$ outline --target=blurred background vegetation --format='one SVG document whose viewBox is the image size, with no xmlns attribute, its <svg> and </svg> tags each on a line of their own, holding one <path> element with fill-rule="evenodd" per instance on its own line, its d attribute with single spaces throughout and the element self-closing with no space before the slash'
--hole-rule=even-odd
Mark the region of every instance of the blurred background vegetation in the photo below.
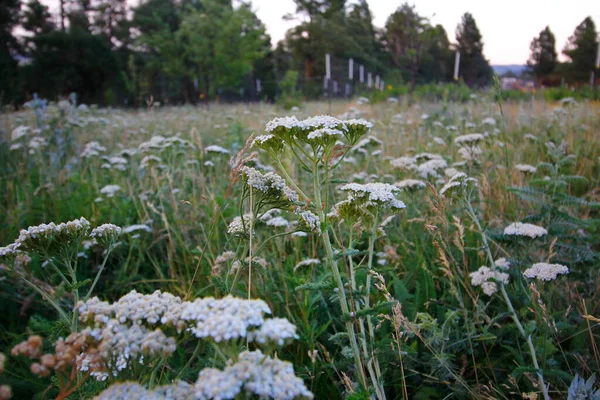
<svg viewBox="0 0 600 400">
<path fill-rule="evenodd" d="M 55 101 L 76 92 L 82 102 L 114 106 L 141 106 L 150 98 L 160 103 L 189 104 L 213 100 L 236 101 L 277 100 L 293 85 L 294 95 L 280 100 L 289 106 L 295 98 L 315 99 L 324 96 L 325 54 L 331 54 L 333 89 L 329 88 L 328 96 L 350 94 L 345 84 L 358 82 L 360 65 L 364 66 L 365 84 L 367 72 L 384 77 L 386 96 L 413 92 L 418 86 L 421 93 L 437 99 L 444 98 L 445 89 L 442 84 L 453 81 L 455 50 L 460 52 L 460 81 L 470 87 L 485 87 L 491 83 L 493 71 L 484 53 L 482 36 L 472 15 L 466 12 L 457 28 L 454 44 L 441 25 L 434 25 L 411 5 L 404 4 L 389 16 L 384 28 L 375 28 L 367 0 L 351 2 L 344 0 L 295 0 L 297 13 L 286 18 L 299 20 L 298 25 L 288 30 L 285 39 L 274 44 L 250 3 L 227 0 L 143 0 L 134 7 L 125 0 L 60 0 L 57 15 L 52 15 L 47 6 L 38 0 L 5 0 L 0 3 L 0 104 L 17 106 L 32 98 L 34 93 Z M 531 56 L 522 74 L 537 86 L 557 87 L 562 91 L 548 96 L 559 99 L 571 93 L 564 87 L 588 87 L 596 64 L 598 41 L 594 21 L 589 16 L 577 27 L 562 51 L 568 62 L 558 62 L 555 38 L 548 26 L 531 43 Z M 354 82 L 348 81 L 348 60 L 354 60 Z M 367 94 L 364 85 L 350 87 L 351 94 Z M 583 91 L 575 95 L 592 98 L 593 90 Z M 460 99 L 460 89 L 455 98 Z"/>
</svg>

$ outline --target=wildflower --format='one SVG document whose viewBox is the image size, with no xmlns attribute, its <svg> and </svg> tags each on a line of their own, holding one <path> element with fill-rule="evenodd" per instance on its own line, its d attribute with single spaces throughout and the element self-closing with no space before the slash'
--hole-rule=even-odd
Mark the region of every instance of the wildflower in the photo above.
<svg viewBox="0 0 600 400">
<path fill-rule="evenodd" d="M 461 194 L 462 190 L 466 190 L 470 184 L 477 185 L 477 180 L 473 178 L 468 177 L 466 173 L 458 172 L 452 176 L 448 182 L 442 188 L 439 193 L 443 196 L 448 197 Z"/>
<path fill-rule="evenodd" d="M 498 268 L 503 270 L 507 270 L 510 268 L 510 264 L 508 260 L 505 260 L 507 259 L 503 257 L 498 259 L 494 261 L 494 263 L 497 269 Z"/>
<path fill-rule="evenodd" d="M 112 246 L 118 239 L 118 237 L 121 233 L 121 229 L 119 226 L 112 224 L 104 224 L 94 229 L 93 229 L 89 236 L 93 239 L 93 244 L 99 244 L 103 246 L 108 248 Z"/>
<path fill-rule="evenodd" d="M 491 296 L 497 292 L 497 284 L 494 282 L 486 281 L 488 282 L 484 282 L 481 286 L 483 291 L 487 296 Z"/>
<path fill-rule="evenodd" d="M 320 220 L 318 216 L 311 212 L 306 210 L 296 209 L 296 214 L 298 214 L 300 218 L 301 225 L 311 232 L 315 233 L 319 235 L 321 234 L 321 224 Z"/>
<path fill-rule="evenodd" d="M 285 227 L 289 226 L 289 221 L 286 219 L 280 216 L 269 219 L 265 221 L 267 226 L 280 227 Z"/>
<path fill-rule="evenodd" d="M 143 168 L 148 168 L 154 166 L 161 165 L 162 161 L 159 157 L 152 155 L 148 155 L 143 157 L 139 165 Z"/>
<path fill-rule="evenodd" d="M 395 168 L 397 168 L 405 170 L 411 170 L 416 168 L 416 164 L 417 162 L 416 158 L 412 157 L 402 156 L 404 157 L 397 158 L 390 161 L 390 165 Z"/>
<path fill-rule="evenodd" d="M 469 274 L 471 280 L 471 284 L 476 287 L 480 286 L 486 295 L 491 296 L 496 292 L 498 288 L 497 284 L 500 283 L 504 284 L 508 283 L 509 275 L 505 273 L 497 271 L 486 266 L 482 266 L 476 271 Z"/>
<path fill-rule="evenodd" d="M 94 397 L 94 400 L 159 400 L 161 397 L 154 396 L 152 392 L 148 390 L 136 382 L 125 382 L 123 383 L 117 383 L 110 386 L 99 394 L 98 396 Z"/>
<path fill-rule="evenodd" d="M 217 145 L 211 145 L 205 148 L 206 153 L 207 152 L 221 154 L 229 154 L 229 150 Z"/>
<path fill-rule="evenodd" d="M 384 183 L 371 183 L 363 184 L 352 183 L 341 186 L 340 190 L 350 192 L 349 200 L 352 201 L 356 200 L 366 206 L 372 206 L 374 205 L 395 210 L 399 210 L 406 207 L 404 203 L 396 198 L 395 195 L 399 190 L 398 188 L 392 185 Z"/>
<path fill-rule="evenodd" d="M 504 229 L 504 235 L 511 236 L 517 236 L 528 237 L 533 239 L 547 235 L 548 231 L 544 228 L 539 226 L 527 223 L 516 222 L 511 224 Z"/>
<path fill-rule="evenodd" d="M 432 153 L 424 152 L 422 153 L 416 154 L 414 158 L 419 161 L 423 160 L 427 161 L 432 160 L 443 160 L 443 158 L 441 155 Z"/>
<path fill-rule="evenodd" d="M 116 192 L 121 190 L 121 186 L 112 184 L 111 185 L 107 185 L 103 187 L 100 191 L 100 193 L 106 195 L 106 197 L 111 198 L 115 196 Z"/>
<path fill-rule="evenodd" d="M 121 233 L 124 234 L 128 234 L 134 232 L 140 231 L 140 230 L 148 232 L 152 232 L 152 230 L 148 225 L 144 224 L 136 224 L 134 225 L 127 226 L 123 228 L 122 227 Z"/>
<path fill-rule="evenodd" d="M 257 147 L 262 148 L 268 151 L 275 151 L 277 154 L 284 146 L 284 141 L 280 138 L 272 134 L 268 134 L 266 135 L 261 135 L 256 137 L 252 142 L 251 146 L 252 148 Z"/>
<path fill-rule="evenodd" d="M 284 179 L 280 176 L 273 172 L 268 172 L 264 174 L 253 168 L 247 167 L 243 167 L 241 172 L 248 186 L 255 190 L 261 192 L 275 202 L 294 202 L 298 201 L 298 196 L 296 192 L 287 186 Z"/>
<path fill-rule="evenodd" d="M 307 139 L 309 142 L 319 144 L 323 146 L 329 146 L 334 145 L 338 138 L 343 137 L 344 134 L 341 130 L 332 128 L 321 128 L 313 131 L 308 134 Z"/>
<path fill-rule="evenodd" d="M 440 176 L 438 170 L 444 169 L 448 166 L 446 161 L 442 159 L 431 159 L 419 165 L 415 169 L 418 175 L 424 178 L 432 177 L 436 177 L 436 178 Z"/>
<path fill-rule="evenodd" d="M 536 279 L 540 280 L 547 281 L 555 280 L 559 274 L 569 274 L 569 268 L 563 265 L 558 264 L 541 263 L 534 263 L 530 268 L 524 271 L 523 275 L 528 278 L 532 279 Z"/>
<path fill-rule="evenodd" d="M 247 214 L 242 217 L 237 215 L 230 223 L 228 227 L 227 233 L 236 237 L 248 237 L 252 225 L 253 219 L 251 214 Z"/>
<path fill-rule="evenodd" d="M 4 247 L 0 247 L 0 263 L 5 263 L 11 266 L 15 260 L 18 256 L 22 254 L 22 252 L 18 250 L 19 245 L 15 242 Z"/>
<path fill-rule="evenodd" d="M 492 117 L 486 117 L 482 122 L 483 125 L 488 125 L 492 126 L 496 125 L 496 120 Z"/>
<path fill-rule="evenodd" d="M 483 153 L 483 150 L 478 146 L 472 146 L 470 147 L 463 147 L 458 150 L 459 155 L 465 160 L 468 161 L 473 161 L 480 157 Z"/>
<path fill-rule="evenodd" d="M 248 332 L 248 340 L 251 342 L 256 342 L 263 345 L 271 343 L 279 346 L 283 346 L 287 340 L 288 341 L 298 338 L 296 331 L 296 327 L 284 318 L 272 318 L 264 321 L 260 328 L 254 331 Z"/>
<path fill-rule="evenodd" d="M 57 225 L 52 222 L 49 224 L 43 224 L 36 226 L 31 226 L 26 230 L 21 230 L 18 239 L 14 242 L 20 250 L 40 252 L 44 253 L 57 251 L 63 246 L 67 246 L 74 244 L 78 246 L 84 238 L 86 238 L 90 229 L 90 223 L 84 217 Z"/>
<path fill-rule="evenodd" d="M 484 140 L 485 138 L 483 134 L 477 133 L 470 133 L 472 134 L 467 134 L 459 136 L 454 139 L 455 144 L 458 145 L 466 145 L 470 146 L 478 143 Z"/>
<path fill-rule="evenodd" d="M 210 339 L 217 343 L 224 341 L 236 340 L 246 338 L 249 331 L 259 327 L 264 323 L 264 314 L 270 314 L 270 310 L 267 304 L 261 300 L 248 300 L 240 299 L 230 296 L 221 299 L 207 298 L 197 299 L 192 302 L 186 302 L 181 314 L 181 319 L 188 322 L 188 331 L 198 338 Z"/>
<path fill-rule="evenodd" d="M 414 191 L 425 188 L 426 184 L 422 181 L 421 180 L 409 179 L 404 179 L 406 180 L 399 181 L 394 184 L 397 188 L 412 191 Z"/>
<path fill-rule="evenodd" d="M 11 134 L 11 140 L 14 141 L 18 140 L 23 137 L 27 134 L 30 128 L 25 126 L 19 126 L 13 130 Z"/>
<path fill-rule="evenodd" d="M 212 368 L 206 368 L 201 371 L 194 386 L 196 399 L 233 399 L 243 392 L 251 398 L 253 394 L 259 398 L 285 399 L 304 398 L 312 399 L 313 395 L 306 387 L 301 379 L 295 376 L 292 364 L 288 362 L 277 360 L 265 355 L 260 350 L 246 351 L 240 353 L 237 363 L 231 363 L 222 371 Z"/>
<path fill-rule="evenodd" d="M 281 118 L 277 118 L 267 123 L 265 130 L 268 132 L 280 133 L 283 130 L 289 130 L 293 128 L 298 127 L 300 123 L 296 117 L 285 117 Z"/>
<path fill-rule="evenodd" d="M 527 174 L 532 174 L 536 173 L 537 169 L 537 168 L 531 165 L 527 164 L 517 164 L 514 168 L 521 172 Z"/>
</svg>

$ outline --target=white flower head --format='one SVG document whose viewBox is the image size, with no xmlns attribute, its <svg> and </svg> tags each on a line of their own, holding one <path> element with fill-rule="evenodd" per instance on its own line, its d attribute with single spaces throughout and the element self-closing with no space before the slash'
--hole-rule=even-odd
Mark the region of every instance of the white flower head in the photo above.
<svg viewBox="0 0 600 400">
<path fill-rule="evenodd" d="M 120 234 L 122 230 L 119 226 L 112 224 L 104 224 L 94 229 L 93 229 L 89 236 L 89 237 L 93 239 L 93 244 L 99 244 L 107 248 L 113 245 L 117 241 Z"/>
<path fill-rule="evenodd" d="M 205 148 L 205 151 L 209 153 L 222 154 L 229 154 L 229 150 L 217 145 L 210 145 Z"/>
<path fill-rule="evenodd" d="M 414 191 L 425 188 L 426 187 L 426 183 L 424 181 L 412 179 L 404 179 L 406 180 L 399 181 L 394 184 L 397 187 L 402 190 Z"/>
<path fill-rule="evenodd" d="M 511 224 L 504 229 L 504 235 L 511 236 L 518 236 L 531 238 L 533 239 L 547 235 L 548 231 L 544 228 L 539 226 L 527 223 L 516 222 Z"/>
<path fill-rule="evenodd" d="M 458 145 L 464 145 L 471 146 L 480 142 L 484 140 L 485 138 L 483 134 L 477 133 L 470 133 L 472 134 L 467 134 L 459 136 L 454 139 L 455 144 Z"/>
<path fill-rule="evenodd" d="M 116 192 L 120 191 L 121 189 L 122 188 L 118 185 L 113 184 L 107 185 L 102 188 L 101 187 L 100 193 L 104 195 L 108 198 L 111 198 L 115 196 Z"/>
<path fill-rule="evenodd" d="M 523 275 L 530 279 L 536 279 L 545 281 L 549 281 L 554 280 L 560 275 L 569 273 L 569 268 L 565 266 L 560 264 L 540 263 L 535 263 L 528 269 L 524 271 Z"/>
<path fill-rule="evenodd" d="M 537 169 L 536 167 L 528 164 L 517 164 L 516 166 L 515 164 L 515 169 L 525 174 L 532 174 L 536 173 Z"/>
</svg>

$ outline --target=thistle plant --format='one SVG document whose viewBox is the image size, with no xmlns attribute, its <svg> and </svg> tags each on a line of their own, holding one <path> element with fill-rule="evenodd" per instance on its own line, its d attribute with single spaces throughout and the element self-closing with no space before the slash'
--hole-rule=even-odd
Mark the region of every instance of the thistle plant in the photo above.
<svg viewBox="0 0 600 400">
<path fill-rule="evenodd" d="M 371 123 L 361 119 L 341 120 L 328 116 L 319 116 L 300 120 L 294 117 L 276 118 L 267 124 L 265 135 L 256 136 L 249 147 L 263 150 L 276 165 L 283 178 L 272 172 L 264 174 L 247 167 L 240 167 L 239 171 L 244 181 L 244 195 L 240 204 L 240 214 L 245 212 L 244 200 L 248 200 L 251 213 L 234 222 L 238 226 L 247 224 L 249 228 L 247 251 L 251 256 L 254 221 L 260 220 L 260 213 L 276 208 L 296 216 L 299 228 L 320 236 L 324 252 L 324 263 L 330 270 L 333 277 L 345 327 L 349 348 L 354 362 L 356 379 L 363 391 L 374 387 L 376 397 L 384 400 L 383 377 L 375 348 L 375 328 L 371 315 L 384 306 L 371 304 L 371 271 L 374 266 L 375 242 L 380 232 L 378 228 L 384 218 L 403 209 L 406 205 L 396 198 L 399 189 L 394 186 L 382 183 L 362 184 L 349 183 L 336 189 L 335 171 L 342 161 L 372 127 Z M 352 248 L 363 232 L 367 232 L 369 245 L 366 258 L 357 264 L 353 259 L 360 254 Z M 336 222 L 349 226 L 350 235 L 348 244 L 344 244 L 345 238 L 337 236 L 331 226 Z M 367 269 L 365 282 L 357 282 L 357 271 L 362 268 Z M 336 203 L 335 197 L 344 192 L 348 195 L 346 199 Z M 303 173 L 289 167 L 295 163 L 301 166 Z M 294 161 L 288 163 L 288 156 Z"/>
</svg>

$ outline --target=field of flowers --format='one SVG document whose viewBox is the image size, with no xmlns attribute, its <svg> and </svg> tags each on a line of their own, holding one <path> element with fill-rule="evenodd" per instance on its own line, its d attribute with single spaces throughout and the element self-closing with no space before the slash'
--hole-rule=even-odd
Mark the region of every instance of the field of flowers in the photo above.
<svg viewBox="0 0 600 400">
<path fill-rule="evenodd" d="M 568 99 L 553 104 L 538 100 L 502 103 L 481 94 L 465 103 L 409 103 L 392 99 L 375 105 L 362 98 L 352 102 L 310 103 L 290 112 L 267 104 L 211 105 L 210 109 L 189 107 L 151 107 L 137 111 L 98 109 L 64 101 L 53 105 L 37 98 L 20 112 L 0 114 L 0 247 L 0 399 L 245 399 L 250 398 L 445 399 L 599 399 L 594 373 L 600 373 L 600 105 Z"/>
</svg>

